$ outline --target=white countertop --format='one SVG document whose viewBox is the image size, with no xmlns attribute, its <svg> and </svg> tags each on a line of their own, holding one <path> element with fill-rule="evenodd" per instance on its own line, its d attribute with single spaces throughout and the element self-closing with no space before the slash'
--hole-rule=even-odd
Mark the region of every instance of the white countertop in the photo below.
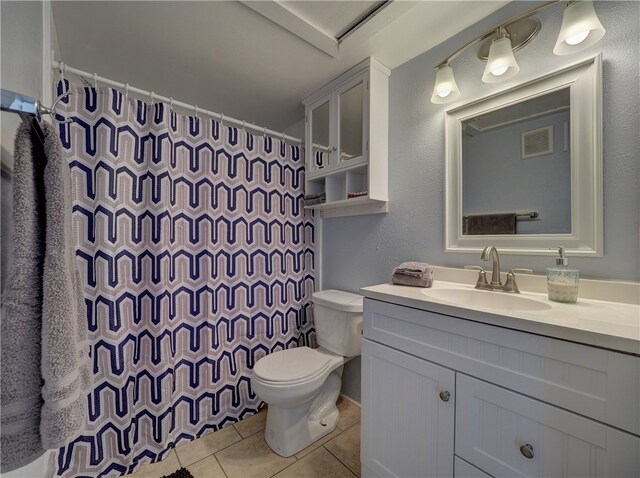
<svg viewBox="0 0 640 478">
<path fill-rule="evenodd" d="M 471 307 L 461 303 L 455 303 L 428 297 L 424 292 L 430 289 L 389 284 L 381 284 L 360 289 L 365 297 L 386 302 L 508 328 L 633 354 L 640 355 L 640 305 L 580 298 L 577 303 L 568 304 L 549 301 L 546 294 L 530 292 L 522 292 L 519 296 L 532 300 L 543 302 L 551 307 L 547 310 L 500 310 L 487 307 Z M 474 289 L 473 285 L 436 280 L 432 289 Z M 503 292 L 479 291 L 488 294 L 504 294 Z"/>
</svg>

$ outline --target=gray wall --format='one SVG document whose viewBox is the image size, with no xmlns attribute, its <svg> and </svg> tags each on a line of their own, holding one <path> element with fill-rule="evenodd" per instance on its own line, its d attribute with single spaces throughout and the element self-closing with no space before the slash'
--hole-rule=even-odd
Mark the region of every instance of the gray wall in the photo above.
<svg viewBox="0 0 640 478">
<path fill-rule="evenodd" d="M 524 122 L 485 131 L 474 136 L 463 136 L 463 215 L 524 210 L 539 211 L 541 220 L 517 222 L 517 234 L 552 234 L 571 233 L 571 201 L 570 150 L 564 151 L 564 124 L 569 122 L 569 111 L 531 119 Z M 553 126 L 554 153 L 526 159 L 521 158 L 521 133 L 548 126 Z"/>
<path fill-rule="evenodd" d="M 402 261 L 417 260 L 439 265 L 457 267 L 481 262 L 478 254 L 444 253 L 444 127 L 443 112 L 448 106 L 430 104 L 435 66 L 463 44 L 512 16 L 528 9 L 532 4 L 513 2 L 489 17 L 443 43 L 393 70 L 390 78 L 389 131 L 389 184 L 390 214 L 328 219 L 323 223 L 323 261 L 324 287 L 356 291 L 362 286 L 388 282 L 392 268 Z M 640 275 L 638 230 L 639 222 L 639 94 L 639 30 L 640 4 L 636 2 L 596 2 L 596 11 L 607 32 L 599 43 L 575 55 L 554 56 L 552 50 L 560 27 L 563 6 L 559 5 L 541 14 L 542 30 L 533 42 L 515 54 L 521 69 L 517 76 L 499 85 L 484 84 L 481 80 L 484 64 L 477 60 L 473 47 L 454 61 L 453 66 L 462 95 L 459 101 L 465 102 L 535 77 L 601 51 L 604 63 L 604 258 L 573 258 L 570 263 L 581 270 L 581 277 L 638 280 Z M 551 257 L 505 255 L 502 259 L 502 268 L 531 267 L 540 273 L 554 261 Z M 359 358 L 346 366 L 342 392 L 359 401 L 360 397 Z"/>
<path fill-rule="evenodd" d="M 1 27 L 1 70 L 0 83 L 3 88 L 40 98 L 42 94 L 42 83 L 43 43 L 42 2 L 12 2 L 2 1 L 0 5 Z M 20 120 L 16 114 L 1 112 L 0 116 L 1 132 L 1 159 L 3 167 L 1 187 L 1 212 L 2 218 L 0 231 L 1 255 L 1 280 L 4 284 L 11 247 L 11 227 L 10 218 L 12 190 L 10 181 L 4 173 L 11 170 L 13 163 L 13 139 Z"/>
</svg>

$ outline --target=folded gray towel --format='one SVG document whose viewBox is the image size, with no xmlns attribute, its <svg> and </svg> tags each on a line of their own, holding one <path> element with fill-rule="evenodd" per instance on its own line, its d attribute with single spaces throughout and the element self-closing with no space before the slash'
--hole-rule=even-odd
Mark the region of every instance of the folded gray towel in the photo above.
<svg viewBox="0 0 640 478">
<path fill-rule="evenodd" d="M 430 274 L 433 275 L 433 272 L 429 264 L 420 262 L 405 262 L 393 269 L 393 274 L 399 274 L 416 277 L 422 277 L 426 274 Z"/>
<path fill-rule="evenodd" d="M 71 236 L 69 170 L 61 151 L 55 127 L 43 122 L 44 148 L 34 137 L 30 125 L 21 124 L 16 136 L 13 184 L 14 200 L 13 217 L 15 228 L 11 270 L 3 295 L 1 333 L 2 337 L 1 416 L 1 468 L 3 473 L 20 467 L 32 461 L 47 449 L 58 448 L 77 436 L 85 427 L 87 416 L 87 394 L 93 377 L 88 358 L 87 320 Z"/>
<path fill-rule="evenodd" d="M 395 273 L 392 276 L 392 283 L 395 284 L 409 286 L 420 287 L 427 288 L 433 286 L 433 274 L 428 273 L 421 277 L 403 274 Z"/>
</svg>

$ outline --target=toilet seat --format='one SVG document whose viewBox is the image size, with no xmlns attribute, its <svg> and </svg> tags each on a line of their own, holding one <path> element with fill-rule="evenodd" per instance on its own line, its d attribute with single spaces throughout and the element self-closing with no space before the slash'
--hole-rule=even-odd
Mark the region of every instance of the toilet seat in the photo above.
<svg viewBox="0 0 640 478">
<path fill-rule="evenodd" d="M 343 363 L 343 357 L 322 349 L 312 349 L 308 347 L 300 347 L 276 352 L 265 356 L 256 362 L 253 371 L 254 376 L 266 384 L 281 385 L 285 384 L 290 385 L 312 381 L 320 376 L 324 375 L 336 368 Z"/>
</svg>

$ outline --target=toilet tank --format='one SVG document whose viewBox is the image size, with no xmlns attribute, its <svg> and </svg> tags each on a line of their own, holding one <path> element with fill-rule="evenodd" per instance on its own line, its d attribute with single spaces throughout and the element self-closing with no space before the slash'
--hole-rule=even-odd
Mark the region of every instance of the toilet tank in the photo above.
<svg viewBox="0 0 640 478">
<path fill-rule="evenodd" d="M 363 315 L 363 296 L 339 290 L 327 290 L 312 293 L 314 308 L 314 321 L 317 341 L 321 347 L 341 356 L 350 357 L 361 355 L 361 342 Z"/>
</svg>

